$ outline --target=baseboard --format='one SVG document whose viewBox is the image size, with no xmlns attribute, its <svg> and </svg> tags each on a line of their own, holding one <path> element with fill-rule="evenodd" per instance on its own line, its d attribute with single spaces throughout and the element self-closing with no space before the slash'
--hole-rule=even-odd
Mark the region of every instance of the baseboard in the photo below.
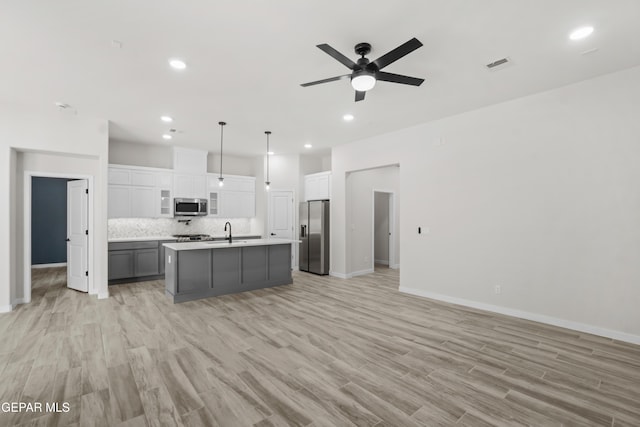
<svg viewBox="0 0 640 427">
<path fill-rule="evenodd" d="M 450 303 L 515 317 L 582 332 L 626 342 L 634 344 L 640 344 L 640 336 L 623 332 L 608 329 L 582 323 L 524 311 L 474 301 L 430 292 L 419 289 L 400 286 L 399 291 L 404 293 Z"/>
<path fill-rule="evenodd" d="M 24 298 L 16 298 L 14 301 L 14 303 L 12 305 L 14 309 L 18 305 L 28 303 L 31 301 Z"/>
<path fill-rule="evenodd" d="M 376 259 L 373 261 L 377 264 L 385 265 L 389 265 L 389 261 L 387 260 L 380 260 Z"/>
<path fill-rule="evenodd" d="M 62 267 L 66 267 L 67 265 L 66 261 L 65 263 L 61 263 L 41 264 L 35 264 L 31 266 L 31 267 L 35 269 L 42 268 L 49 268 Z"/>
<path fill-rule="evenodd" d="M 109 297 L 109 293 L 107 292 L 103 292 L 105 293 L 98 293 L 97 296 L 98 299 L 108 299 Z"/>
<path fill-rule="evenodd" d="M 330 276 L 335 277 L 342 279 L 347 279 L 349 278 L 347 274 L 336 272 L 331 271 L 330 274 Z"/>
<path fill-rule="evenodd" d="M 0 306 L 0 313 L 8 313 L 12 311 L 13 310 L 13 306 L 11 305 L 7 305 L 3 306 Z"/>
<path fill-rule="evenodd" d="M 367 269 L 354 272 L 353 272 L 348 275 L 350 279 L 351 278 L 358 276 L 370 274 L 374 272 L 374 269 L 372 268 L 369 269 Z"/>
<path fill-rule="evenodd" d="M 394 269 L 398 269 L 400 268 L 400 264 L 392 264 L 394 265 L 390 265 L 389 268 Z"/>
</svg>

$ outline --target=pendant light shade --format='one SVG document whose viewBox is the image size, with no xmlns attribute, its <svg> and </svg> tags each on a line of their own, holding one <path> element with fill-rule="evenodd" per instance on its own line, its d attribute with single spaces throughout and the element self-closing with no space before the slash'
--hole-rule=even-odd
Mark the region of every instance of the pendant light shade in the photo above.
<svg viewBox="0 0 640 427">
<path fill-rule="evenodd" d="M 223 171 L 223 128 L 226 124 L 226 122 L 221 121 L 218 123 L 220 126 L 221 131 L 220 146 L 220 169 L 218 181 L 221 188 L 224 184 Z"/>
<path fill-rule="evenodd" d="M 265 131 L 265 133 L 267 137 L 267 147 L 266 154 L 267 152 L 266 161 L 266 176 L 265 187 L 266 191 L 269 191 L 270 186 L 269 171 L 269 151 L 270 153 L 269 146 L 269 137 L 271 133 L 271 131 Z"/>
</svg>

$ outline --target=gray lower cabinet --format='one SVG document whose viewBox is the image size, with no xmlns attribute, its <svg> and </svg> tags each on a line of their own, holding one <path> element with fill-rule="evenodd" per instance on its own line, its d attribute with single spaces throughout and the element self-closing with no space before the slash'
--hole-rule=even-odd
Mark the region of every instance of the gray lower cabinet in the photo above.
<svg viewBox="0 0 640 427">
<path fill-rule="evenodd" d="M 113 280 L 134 277 L 134 259 L 133 250 L 119 250 L 117 251 L 109 251 L 108 258 L 109 265 L 108 266 L 108 279 Z"/>
<path fill-rule="evenodd" d="M 165 277 L 166 293 L 173 298 L 174 303 L 208 297 L 247 291 L 293 283 L 290 264 L 291 244 L 276 244 L 271 245 L 189 250 L 175 250 L 167 248 L 165 254 L 167 268 Z"/>
<path fill-rule="evenodd" d="M 159 274 L 159 248 L 157 247 L 152 249 L 139 249 L 134 251 L 134 273 L 136 277 L 146 276 L 150 276 Z"/>
<path fill-rule="evenodd" d="M 161 279 L 164 274 L 164 250 L 163 243 L 173 242 L 170 240 L 164 241 L 145 241 L 123 242 L 115 242 L 109 243 L 109 259 L 108 274 L 109 284 L 115 284 L 147 280 Z"/>
</svg>

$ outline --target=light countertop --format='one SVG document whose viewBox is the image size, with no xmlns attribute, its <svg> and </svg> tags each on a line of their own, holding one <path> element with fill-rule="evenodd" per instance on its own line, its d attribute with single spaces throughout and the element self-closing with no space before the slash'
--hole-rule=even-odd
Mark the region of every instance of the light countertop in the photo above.
<svg viewBox="0 0 640 427">
<path fill-rule="evenodd" d="M 178 251 L 183 250 L 213 249 L 258 246 L 278 245 L 285 244 L 299 243 L 302 242 L 298 240 L 280 239 L 258 239 L 242 240 L 242 237 L 238 236 L 239 237 L 234 236 L 233 243 L 230 244 L 226 241 L 207 241 L 166 243 L 162 245 L 170 249 Z"/>
<path fill-rule="evenodd" d="M 177 240 L 172 236 L 169 235 L 165 236 L 154 236 L 132 237 L 109 238 L 108 243 L 121 242 L 147 241 L 170 240 Z"/>
<path fill-rule="evenodd" d="M 147 241 L 172 240 L 176 240 L 176 237 L 169 235 L 163 235 L 161 236 L 147 236 L 110 238 L 108 240 L 109 243 L 122 242 Z M 243 238 L 256 237 L 256 235 L 233 235 L 234 239 L 242 240 Z M 219 239 L 224 239 L 225 237 L 223 234 L 218 236 L 211 236 L 212 238 Z"/>
</svg>

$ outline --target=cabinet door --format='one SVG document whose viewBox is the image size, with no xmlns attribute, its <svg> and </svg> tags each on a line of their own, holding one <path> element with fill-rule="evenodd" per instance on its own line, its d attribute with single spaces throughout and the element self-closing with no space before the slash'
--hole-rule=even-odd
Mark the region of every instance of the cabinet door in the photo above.
<svg viewBox="0 0 640 427">
<path fill-rule="evenodd" d="M 317 177 L 305 177 L 305 201 L 313 200 L 317 200 L 317 196 L 319 192 L 318 181 Z"/>
<path fill-rule="evenodd" d="M 127 185 L 131 184 L 130 177 L 130 170 L 117 168 L 108 168 L 108 184 Z"/>
<path fill-rule="evenodd" d="M 184 198 L 190 198 L 194 197 L 193 195 L 194 181 L 192 175 L 176 174 L 174 177 L 174 185 L 175 189 L 174 193 L 175 197 Z"/>
<path fill-rule="evenodd" d="M 155 275 L 159 274 L 159 251 L 157 247 L 153 249 L 139 249 L 134 251 L 134 272 L 136 277 Z"/>
<path fill-rule="evenodd" d="M 161 172 L 156 174 L 156 186 L 160 188 L 170 188 L 172 187 L 173 179 L 173 174 L 169 172 Z"/>
<path fill-rule="evenodd" d="M 196 175 L 194 177 L 193 184 L 194 198 L 207 198 L 207 182 L 206 175 Z"/>
<path fill-rule="evenodd" d="M 219 192 L 215 191 L 210 191 L 209 194 L 209 204 L 208 208 L 209 210 L 208 215 L 211 216 L 218 216 L 220 212 L 219 207 L 220 200 L 219 199 Z"/>
<path fill-rule="evenodd" d="M 109 251 L 108 257 L 108 279 L 110 280 L 134 277 L 134 261 L 133 250 L 119 250 L 117 251 Z"/>
<path fill-rule="evenodd" d="M 242 192 L 240 199 L 241 203 L 240 212 L 240 216 L 246 218 L 250 218 L 255 216 L 255 193 L 251 192 Z"/>
<path fill-rule="evenodd" d="M 321 199 L 322 200 L 326 199 L 330 199 L 330 175 L 324 175 L 317 177 L 317 191 L 316 195 L 317 199 Z"/>
<path fill-rule="evenodd" d="M 160 204 L 159 215 L 161 217 L 172 217 L 172 202 L 171 191 L 167 188 L 161 189 L 159 191 L 159 200 Z"/>
<path fill-rule="evenodd" d="M 150 218 L 157 217 L 157 205 L 156 188 L 132 187 L 132 198 L 131 196 L 132 203 L 131 216 L 135 218 Z"/>
<path fill-rule="evenodd" d="M 221 216 L 225 218 L 247 218 L 255 216 L 255 193 L 251 192 L 227 191 L 220 192 L 220 202 Z"/>
<path fill-rule="evenodd" d="M 156 174 L 153 172 L 137 170 L 131 170 L 131 185 L 136 186 L 140 186 L 151 187 L 155 186 L 156 182 Z"/>
<path fill-rule="evenodd" d="M 108 218 L 126 218 L 131 217 L 132 213 L 131 196 L 131 188 L 127 186 L 113 185 L 109 185 L 108 190 Z"/>
<path fill-rule="evenodd" d="M 184 198 L 205 198 L 207 193 L 207 180 L 205 175 L 175 174 L 174 179 L 175 197 Z"/>
</svg>

